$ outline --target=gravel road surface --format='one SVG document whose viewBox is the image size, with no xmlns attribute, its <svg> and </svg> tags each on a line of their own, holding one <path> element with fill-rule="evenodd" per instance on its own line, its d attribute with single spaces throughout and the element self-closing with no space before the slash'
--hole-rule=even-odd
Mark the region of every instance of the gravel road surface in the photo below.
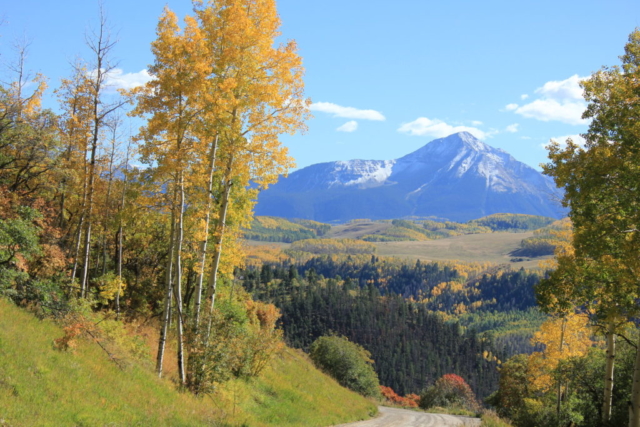
<svg viewBox="0 0 640 427">
<path fill-rule="evenodd" d="M 342 424 L 334 427 L 438 427 L 461 426 L 476 427 L 480 426 L 480 419 L 467 417 L 439 414 L 432 414 L 396 408 L 384 407 L 379 407 L 379 417 L 369 420 L 346 424 Z"/>
</svg>

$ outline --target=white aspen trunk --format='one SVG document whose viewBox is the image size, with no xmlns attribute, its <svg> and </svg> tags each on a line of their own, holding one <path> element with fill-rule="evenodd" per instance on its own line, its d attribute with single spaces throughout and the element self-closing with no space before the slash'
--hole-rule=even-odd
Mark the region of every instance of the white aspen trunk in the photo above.
<svg viewBox="0 0 640 427">
<path fill-rule="evenodd" d="M 223 240 L 226 227 L 226 219 L 229 203 L 229 197 L 232 185 L 232 182 L 227 182 L 223 198 L 221 221 L 220 222 L 218 238 L 216 244 L 216 248 L 209 279 L 209 287 L 211 295 L 210 308 L 210 312 L 212 314 L 215 303 L 215 298 L 217 286 L 218 273 L 222 252 Z"/>
<path fill-rule="evenodd" d="M 76 234 L 75 243 L 74 260 L 71 278 L 71 284 L 73 285 L 75 281 L 77 274 L 78 264 L 78 260 L 80 253 L 81 244 L 82 238 L 82 231 L 84 223 L 84 215 L 82 212 L 79 219 L 78 229 Z"/>
<path fill-rule="evenodd" d="M 109 176 L 107 188 L 107 192 L 105 202 L 105 210 L 104 215 L 105 217 L 102 229 L 103 229 L 102 244 L 102 275 L 105 275 L 107 271 L 107 233 L 108 229 L 107 220 L 109 213 L 111 201 L 111 194 L 113 182 L 113 168 L 115 153 L 116 136 L 115 135 L 116 132 L 114 128 L 113 134 L 112 145 L 109 160 Z"/>
<path fill-rule="evenodd" d="M 91 230 L 92 226 L 90 218 L 87 218 L 87 222 L 85 234 L 84 239 L 83 264 L 81 284 L 81 298 L 87 298 L 88 292 L 88 276 L 89 268 L 90 250 Z M 87 216 L 89 217 L 89 211 Z"/>
<path fill-rule="evenodd" d="M 186 383 L 184 346 L 184 328 L 183 330 L 184 321 L 182 309 L 182 274 L 181 255 L 184 236 L 184 211 L 185 203 L 184 180 L 184 174 L 181 170 L 179 174 L 180 204 L 179 203 L 177 239 L 175 260 L 175 270 L 176 274 L 175 293 L 176 304 L 178 316 L 176 324 L 178 345 L 178 367 L 180 383 L 184 386 Z"/>
<path fill-rule="evenodd" d="M 218 136 L 216 136 L 209 155 L 208 177 L 207 188 L 207 201 L 206 206 L 204 238 L 201 244 L 200 253 L 200 270 L 198 273 L 196 289 L 195 308 L 195 321 L 194 319 L 195 327 L 194 333 L 197 337 L 199 328 L 201 305 L 202 301 L 203 281 L 205 271 L 209 229 L 211 212 L 213 197 L 213 176 L 215 165 L 216 155 L 218 143 Z"/>
<path fill-rule="evenodd" d="M 232 183 L 228 177 L 227 179 L 221 207 L 220 223 L 218 227 L 219 231 L 215 247 L 215 252 L 210 272 L 209 281 L 210 306 L 209 309 L 209 322 L 205 342 L 205 346 L 208 346 L 211 332 L 213 312 L 215 304 L 216 290 L 217 286 L 218 272 L 222 251 L 222 247 L 225 229 L 226 229 L 226 219 L 229 202 L 229 197 L 232 185 Z"/>
<path fill-rule="evenodd" d="M 164 354 L 169 326 L 172 296 L 172 276 L 174 248 L 174 239 L 175 229 L 174 212 L 172 208 L 171 218 L 171 222 L 169 243 L 167 268 L 165 278 L 165 296 L 163 316 L 159 340 L 156 362 L 156 372 L 160 378 L 162 375 Z M 174 193 L 174 202 L 175 200 L 175 191 Z"/>
<path fill-rule="evenodd" d="M 607 326 L 607 332 L 606 334 L 607 344 L 605 374 L 605 382 L 603 403 L 602 412 L 602 419 L 603 423 L 607 423 L 611 417 L 614 380 L 614 372 L 616 352 L 615 322 L 612 319 Z"/>
<path fill-rule="evenodd" d="M 85 149 L 84 160 L 83 195 L 78 226 L 78 229 L 76 237 L 75 246 L 74 261 L 71 278 L 71 284 L 74 283 L 77 276 L 78 262 L 80 254 L 81 245 L 82 239 L 82 232 L 84 224 L 85 213 L 87 198 L 87 192 L 88 184 L 87 180 L 88 176 L 88 165 L 86 161 L 87 153 Z"/>
<path fill-rule="evenodd" d="M 84 242 L 83 271 L 81 286 L 82 297 L 86 299 L 88 288 L 88 277 L 91 239 L 92 219 L 95 180 L 96 158 L 97 149 L 101 124 L 101 117 L 99 111 L 101 85 L 103 77 L 101 68 L 100 67 L 103 59 L 101 54 L 97 51 L 97 64 L 96 79 L 94 83 L 93 104 L 93 128 L 91 142 L 91 150 L 89 166 L 88 189 L 88 200 L 86 212 L 86 220 L 87 224 Z"/>
<path fill-rule="evenodd" d="M 632 391 L 631 399 L 629 403 L 629 427 L 640 427 L 640 339 L 636 351 L 636 356 L 634 368 Z"/>
</svg>

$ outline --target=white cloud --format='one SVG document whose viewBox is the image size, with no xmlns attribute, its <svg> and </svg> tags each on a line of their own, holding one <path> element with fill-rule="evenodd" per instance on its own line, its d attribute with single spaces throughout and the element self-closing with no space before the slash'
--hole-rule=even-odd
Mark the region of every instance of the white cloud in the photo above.
<svg viewBox="0 0 640 427">
<path fill-rule="evenodd" d="M 525 100 L 530 97 L 529 96 L 528 94 L 522 94 L 520 97 L 521 100 Z"/>
<path fill-rule="evenodd" d="M 583 89 L 578 84 L 587 77 L 581 77 L 576 74 L 564 80 L 558 81 L 550 81 L 535 90 L 535 93 L 539 95 L 539 98 L 527 104 L 520 106 L 516 104 L 510 104 L 506 106 L 506 111 L 512 111 L 524 117 L 536 119 L 542 121 L 558 121 L 573 125 L 578 125 L 587 124 L 587 120 L 582 119 L 582 115 L 586 107 L 586 104 L 583 98 Z M 520 99 L 527 99 L 523 94 Z"/>
<path fill-rule="evenodd" d="M 572 141 L 580 146 L 584 147 L 586 143 L 586 141 L 581 135 L 577 134 L 572 134 L 574 135 L 568 135 L 556 137 L 552 137 L 551 140 L 558 142 L 561 146 L 565 146 L 566 144 L 567 139 L 572 139 Z M 545 143 L 541 145 L 546 148 L 548 144 L 549 143 Z"/>
<path fill-rule="evenodd" d="M 538 99 L 530 103 L 522 106 L 516 109 L 515 113 L 527 118 L 533 118 L 542 121 L 558 121 L 573 125 L 587 124 L 587 120 L 582 119 L 582 115 L 586 107 L 585 102 L 559 102 L 554 99 Z"/>
<path fill-rule="evenodd" d="M 550 81 L 546 83 L 541 87 L 535 90 L 535 93 L 538 93 L 547 98 L 559 100 L 576 100 L 583 101 L 583 90 L 579 85 L 581 81 L 586 79 L 589 77 L 580 77 L 576 74 L 562 81 Z"/>
<path fill-rule="evenodd" d="M 365 120 L 384 121 L 385 117 L 380 112 L 373 110 L 364 110 L 351 107 L 346 107 L 327 102 L 319 102 L 311 104 L 310 109 L 312 110 L 331 114 L 335 117 L 340 117 L 344 118 Z"/>
<path fill-rule="evenodd" d="M 473 126 L 480 126 L 484 124 L 482 123 L 484 122 L 475 120 L 471 122 Z"/>
<path fill-rule="evenodd" d="M 118 89 L 132 89 L 143 85 L 154 78 L 144 69 L 136 73 L 124 73 L 122 69 L 116 68 L 108 73 L 107 78 L 107 84 Z"/>
<path fill-rule="evenodd" d="M 358 129 L 358 123 L 355 121 L 349 121 L 344 124 L 336 129 L 337 131 L 344 132 L 353 132 Z"/>
<path fill-rule="evenodd" d="M 406 133 L 413 136 L 428 136 L 438 138 L 444 137 L 459 132 L 465 131 L 470 133 L 480 139 L 485 139 L 494 133 L 487 133 L 474 127 L 462 126 L 454 126 L 437 119 L 430 119 L 425 117 L 421 117 L 409 123 L 402 124 L 398 130 L 399 132 Z"/>
<path fill-rule="evenodd" d="M 518 132 L 518 130 L 519 124 L 515 123 L 515 124 L 508 125 L 505 130 L 506 132 L 510 133 L 514 133 Z"/>
</svg>

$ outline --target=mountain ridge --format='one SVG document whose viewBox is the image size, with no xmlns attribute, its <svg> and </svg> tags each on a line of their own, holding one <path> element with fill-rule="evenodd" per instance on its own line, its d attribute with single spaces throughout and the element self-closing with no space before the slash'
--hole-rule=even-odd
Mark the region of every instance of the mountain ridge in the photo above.
<svg viewBox="0 0 640 427">
<path fill-rule="evenodd" d="M 561 218 L 565 213 L 558 201 L 561 197 L 552 180 L 529 166 L 518 161 L 505 151 L 490 146 L 465 131 L 429 142 L 413 152 L 394 160 L 355 160 L 318 163 L 296 171 L 259 195 L 255 214 L 294 218 L 311 219 L 324 222 L 342 222 L 357 218 L 390 219 L 412 216 L 437 217 L 457 221 L 466 221 L 494 213 L 521 213 Z"/>
</svg>

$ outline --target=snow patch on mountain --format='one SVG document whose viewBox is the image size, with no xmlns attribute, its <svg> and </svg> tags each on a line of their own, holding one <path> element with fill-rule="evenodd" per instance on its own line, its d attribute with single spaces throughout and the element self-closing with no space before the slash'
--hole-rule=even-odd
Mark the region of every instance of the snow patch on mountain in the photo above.
<svg viewBox="0 0 640 427">
<path fill-rule="evenodd" d="M 393 160 L 378 161 L 372 160 L 351 160 L 349 161 L 340 161 L 334 162 L 334 171 L 329 182 L 329 187 L 340 186 L 356 186 L 360 188 L 369 188 L 381 185 L 388 179 L 392 172 L 395 161 Z"/>
</svg>

